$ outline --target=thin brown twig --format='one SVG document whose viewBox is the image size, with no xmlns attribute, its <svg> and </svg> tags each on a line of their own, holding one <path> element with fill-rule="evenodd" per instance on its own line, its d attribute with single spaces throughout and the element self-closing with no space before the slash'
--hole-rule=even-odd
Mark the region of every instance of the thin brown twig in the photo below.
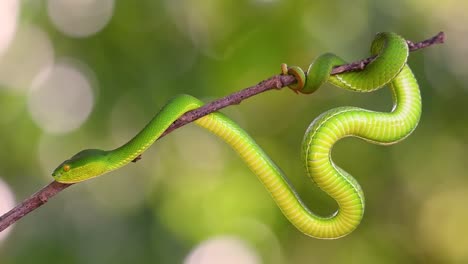
<svg viewBox="0 0 468 264">
<path fill-rule="evenodd" d="M 268 90 L 281 89 L 296 82 L 295 77 L 288 75 L 275 75 L 261 82 L 254 86 L 249 87 L 222 98 L 206 104 L 204 106 L 186 113 L 172 124 L 164 133 L 161 137 L 166 135 L 176 129 L 208 114 L 217 111 L 230 105 L 238 104 L 248 98 Z M 29 213 L 46 203 L 52 197 L 72 185 L 60 183 L 54 181 L 49 184 L 0 217 L 0 232 L 2 231 Z M 410 51 L 414 51 L 431 46 L 431 45 L 443 43 L 445 39 L 444 32 L 440 32 L 432 38 L 416 43 L 407 40 Z M 375 58 L 371 57 L 366 59 L 336 67 L 332 70 L 332 74 L 335 74 L 352 71 L 361 70 Z"/>
</svg>

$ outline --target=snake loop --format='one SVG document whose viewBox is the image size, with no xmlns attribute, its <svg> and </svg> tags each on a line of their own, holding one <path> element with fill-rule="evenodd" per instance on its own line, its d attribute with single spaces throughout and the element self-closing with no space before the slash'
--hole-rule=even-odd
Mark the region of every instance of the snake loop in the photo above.
<svg viewBox="0 0 468 264">
<path fill-rule="evenodd" d="M 215 112 L 198 119 L 195 123 L 221 138 L 235 150 L 264 185 L 288 220 L 301 231 L 309 236 L 328 239 L 341 237 L 348 234 L 358 226 L 364 213 L 364 196 L 360 186 L 353 177 L 334 163 L 331 158 L 331 150 L 334 144 L 343 137 L 353 136 L 378 144 L 386 145 L 395 143 L 407 137 L 417 126 L 421 112 L 421 102 L 419 90 L 416 80 L 406 63 L 408 50 L 405 40 L 394 33 L 380 33 L 375 38 L 371 48 L 371 54 L 378 57 L 362 71 L 343 73 L 329 76 L 333 67 L 345 62 L 334 54 L 327 53 L 317 58 L 305 73 L 298 67 L 287 67 L 282 64 L 282 72 L 296 76 L 297 83 L 289 87 L 295 91 L 308 94 L 313 92 L 325 82 L 329 82 L 339 87 L 353 91 L 370 92 L 390 83 L 393 96 L 394 106 L 391 112 L 376 112 L 355 107 L 341 107 L 330 110 L 322 114 L 311 123 L 304 136 L 302 147 L 302 155 L 308 175 L 317 185 L 337 202 L 339 208 L 333 215 L 325 217 L 316 215 L 306 207 L 287 180 L 285 175 L 247 133 L 234 122 L 223 114 Z M 64 183 L 73 183 L 93 178 L 121 167 L 136 159 L 143 152 L 176 120 L 186 112 L 200 107 L 204 104 L 195 98 L 187 95 L 180 95 L 167 103 L 149 123 L 133 138 L 121 147 L 109 151 L 94 149 L 82 151 L 58 166 L 52 174 L 56 181 Z"/>
</svg>

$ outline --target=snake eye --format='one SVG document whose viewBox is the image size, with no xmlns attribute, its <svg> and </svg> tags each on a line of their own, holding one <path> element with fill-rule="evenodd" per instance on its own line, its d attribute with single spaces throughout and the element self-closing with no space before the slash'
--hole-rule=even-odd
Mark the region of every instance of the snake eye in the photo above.
<svg viewBox="0 0 468 264">
<path fill-rule="evenodd" d="M 67 164 L 63 166 L 63 170 L 66 172 L 68 172 L 70 169 L 71 168 L 70 165 Z"/>
</svg>

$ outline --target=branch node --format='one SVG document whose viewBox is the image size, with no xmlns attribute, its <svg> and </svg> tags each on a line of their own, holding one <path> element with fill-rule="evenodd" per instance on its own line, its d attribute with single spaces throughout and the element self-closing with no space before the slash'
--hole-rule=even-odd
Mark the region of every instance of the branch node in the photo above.
<svg viewBox="0 0 468 264">
<path fill-rule="evenodd" d="M 281 78 L 280 78 L 277 76 L 275 76 L 275 88 L 278 89 L 280 89 L 285 86 L 284 85 L 282 82 Z"/>
<path fill-rule="evenodd" d="M 45 193 L 41 193 L 38 195 L 39 201 L 40 199 L 41 204 L 43 204 L 47 203 L 48 199 L 47 194 Z"/>
<path fill-rule="evenodd" d="M 410 50 L 415 48 L 415 43 L 411 42 L 413 41 L 407 40 L 406 41 L 406 42 Z"/>
</svg>

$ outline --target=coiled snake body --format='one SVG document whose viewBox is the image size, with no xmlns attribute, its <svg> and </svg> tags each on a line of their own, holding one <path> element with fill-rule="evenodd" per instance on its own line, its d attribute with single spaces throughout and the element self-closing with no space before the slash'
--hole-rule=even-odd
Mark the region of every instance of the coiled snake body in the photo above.
<svg viewBox="0 0 468 264">
<path fill-rule="evenodd" d="M 303 93 L 311 93 L 326 81 L 345 89 L 362 92 L 371 92 L 389 83 L 393 94 L 394 106 L 391 112 L 376 112 L 355 107 L 341 107 L 325 112 L 313 121 L 305 134 L 302 146 L 302 154 L 308 174 L 317 185 L 337 202 L 339 208 L 333 215 L 326 217 L 316 215 L 305 206 L 288 182 L 284 174 L 246 132 L 230 119 L 219 112 L 212 113 L 194 122 L 221 138 L 235 150 L 264 185 L 288 220 L 301 231 L 310 236 L 318 238 L 337 238 L 348 234 L 356 228 L 362 219 L 364 210 L 364 196 L 360 186 L 352 176 L 333 163 L 330 155 L 332 147 L 339 139 L 349 136 L 358 137 L 373 143 L 385 145 L 395 143 L 403 139 L 411 133 L 417 125 L 421 114 L 421 99 L 416 79 L 407 65 L 408 48 L 405 40 L 394 33 L 378 33 L 372 44 L 371 53 L 378 56 L 363 71 L 346 73 L 330 76 L 332 67 L 346 63 L 334 54 L 325 54 L 317 58 L 306 73 L 297 67 L 284 68 L 284 74 L 294 74 L 298 83 L 289 87 L 294 90 Z M 195 98 L 187 95 L 181 95 L 168 102 L 154 118 L 132 139 L 121 147 L 109 151 L 94 149 L 84 150 L 59 165 L 52 174 L 56 181 L 64 183 L 75 183 L 92 178 L 122 167 L 138 157 L 176 120 L 186 112 L 200 107 L 204 104 Z"/>
</svg>

